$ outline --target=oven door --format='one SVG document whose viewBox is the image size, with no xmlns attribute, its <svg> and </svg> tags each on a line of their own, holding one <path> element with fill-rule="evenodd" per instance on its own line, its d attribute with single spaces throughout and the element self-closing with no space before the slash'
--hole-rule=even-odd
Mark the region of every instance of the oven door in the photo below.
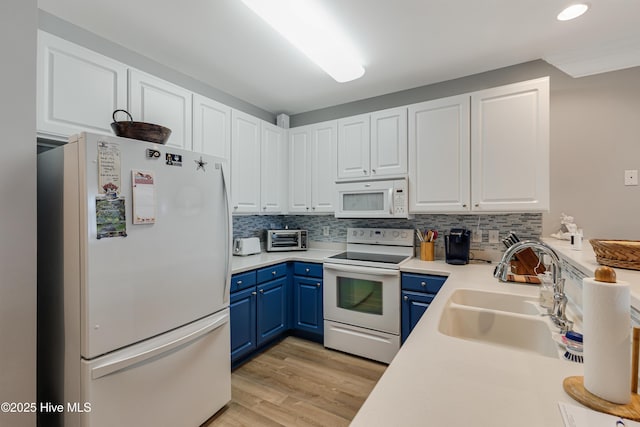
<svg viewBox="0 0 640 427">
<path fill-rule="evenodd" d="M 371 267 L 366 267 L 338 264 L 324 263 L 324 319 L 398 335 L 400 331 L 400 274 L 399 270 Z"/>
</svg>

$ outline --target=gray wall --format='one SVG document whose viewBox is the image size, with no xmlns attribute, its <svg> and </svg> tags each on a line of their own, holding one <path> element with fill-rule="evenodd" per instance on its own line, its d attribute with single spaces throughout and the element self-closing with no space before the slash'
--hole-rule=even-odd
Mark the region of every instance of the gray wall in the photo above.
<svg viewBox="0 0 640 427">
<path fill-rule="evenodd" d="M 142 55 L 110 41 L 59 18 L 42 10 L 38 10 L 38 25 L 40 29 L 114 59 L 130 66 L 154 75 L 192 91 L 208 97 L 229 106 L 275 124 L 275 114 L 269 112 L 220 90 L 150 59 Z"/>
<path fill-rule="evenodd" d="M 538 60 L 471 76 L 292 116 L 291 121 L 292 127 L 449 96 L 544 76 L 550 76 L 551 206 L 550 212 L 543 215 L 543 234 L 548 235 L 559 230 L 561 213 L 570 214 L 584 231 L 586 238 L 607 238 L 640 240 L 640 186 L 624 187 L 624 169 L 640 169 L 640 67 L 575 79 L 570 77 L 542 60 Z M 513 159 L 521 162 L 526 167 L 526 159 Z"/>
<path fill-rule="evenodd" d="M 0 71 L 0 126 L 3 136 L 0 164 L 0 381 L 0 402 L 35 402 L 36 394 L 36 165 L 35 129 L 37 0 L 3 0 L 0 4 L 0 53 L 2 60 Z M 25 413 L 10 414 L 0 411 L 0 426 L 35 426 L 35 414 Z"/>
</svg>

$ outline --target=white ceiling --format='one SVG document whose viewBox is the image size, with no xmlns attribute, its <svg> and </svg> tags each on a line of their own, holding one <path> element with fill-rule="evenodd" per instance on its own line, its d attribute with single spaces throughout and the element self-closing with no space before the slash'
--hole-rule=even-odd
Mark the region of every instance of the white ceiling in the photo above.
<svg viewBox="0 0 640 427">
<path fill-rule="evenodd" d="M 559 22 L 554 17 L 572 0 L 321 0 L 352 37 L 365 62 L 366 73 L 362 78 L 348 83 L 337 83 L 256 16 L 239 0 L 38 0 L 40 8 L 78 26 L 271 112 L 294 114 L 438 82 L 542 58 L 572 75 L 578 76 L 640 65 L 640 0 L 588 0 L 592 7 L 585 15 L 573 21 Z"/>
</svg>

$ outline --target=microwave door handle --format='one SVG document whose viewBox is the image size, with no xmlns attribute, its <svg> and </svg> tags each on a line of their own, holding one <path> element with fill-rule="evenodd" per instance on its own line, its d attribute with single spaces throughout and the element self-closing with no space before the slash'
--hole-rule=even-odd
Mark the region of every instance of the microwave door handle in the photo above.
<svg viewBox="0 0 640 427">
<path fill-rule="evenodd" d="M 389 214 L 392 215 L 393 215 L 394 211 L 393 194 L 393 188 L 389 188 L 388 193 L 389 191 Z"/>
</svg>

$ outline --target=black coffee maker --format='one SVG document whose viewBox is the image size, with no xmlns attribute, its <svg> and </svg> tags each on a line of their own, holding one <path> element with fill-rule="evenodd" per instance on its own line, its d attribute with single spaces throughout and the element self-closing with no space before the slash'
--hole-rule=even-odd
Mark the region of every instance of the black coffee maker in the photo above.
<svg viewBox="0 0 640 427">
<path fill-rule="evenodd" d="M 469 259 L 471 235 L 471 231 L 464 228 L 456 228 L 450 230 L 449 234 L 445 236 L 446 263 L 456 265 L 461 265 L 468 264 Z"/>
</svg>

